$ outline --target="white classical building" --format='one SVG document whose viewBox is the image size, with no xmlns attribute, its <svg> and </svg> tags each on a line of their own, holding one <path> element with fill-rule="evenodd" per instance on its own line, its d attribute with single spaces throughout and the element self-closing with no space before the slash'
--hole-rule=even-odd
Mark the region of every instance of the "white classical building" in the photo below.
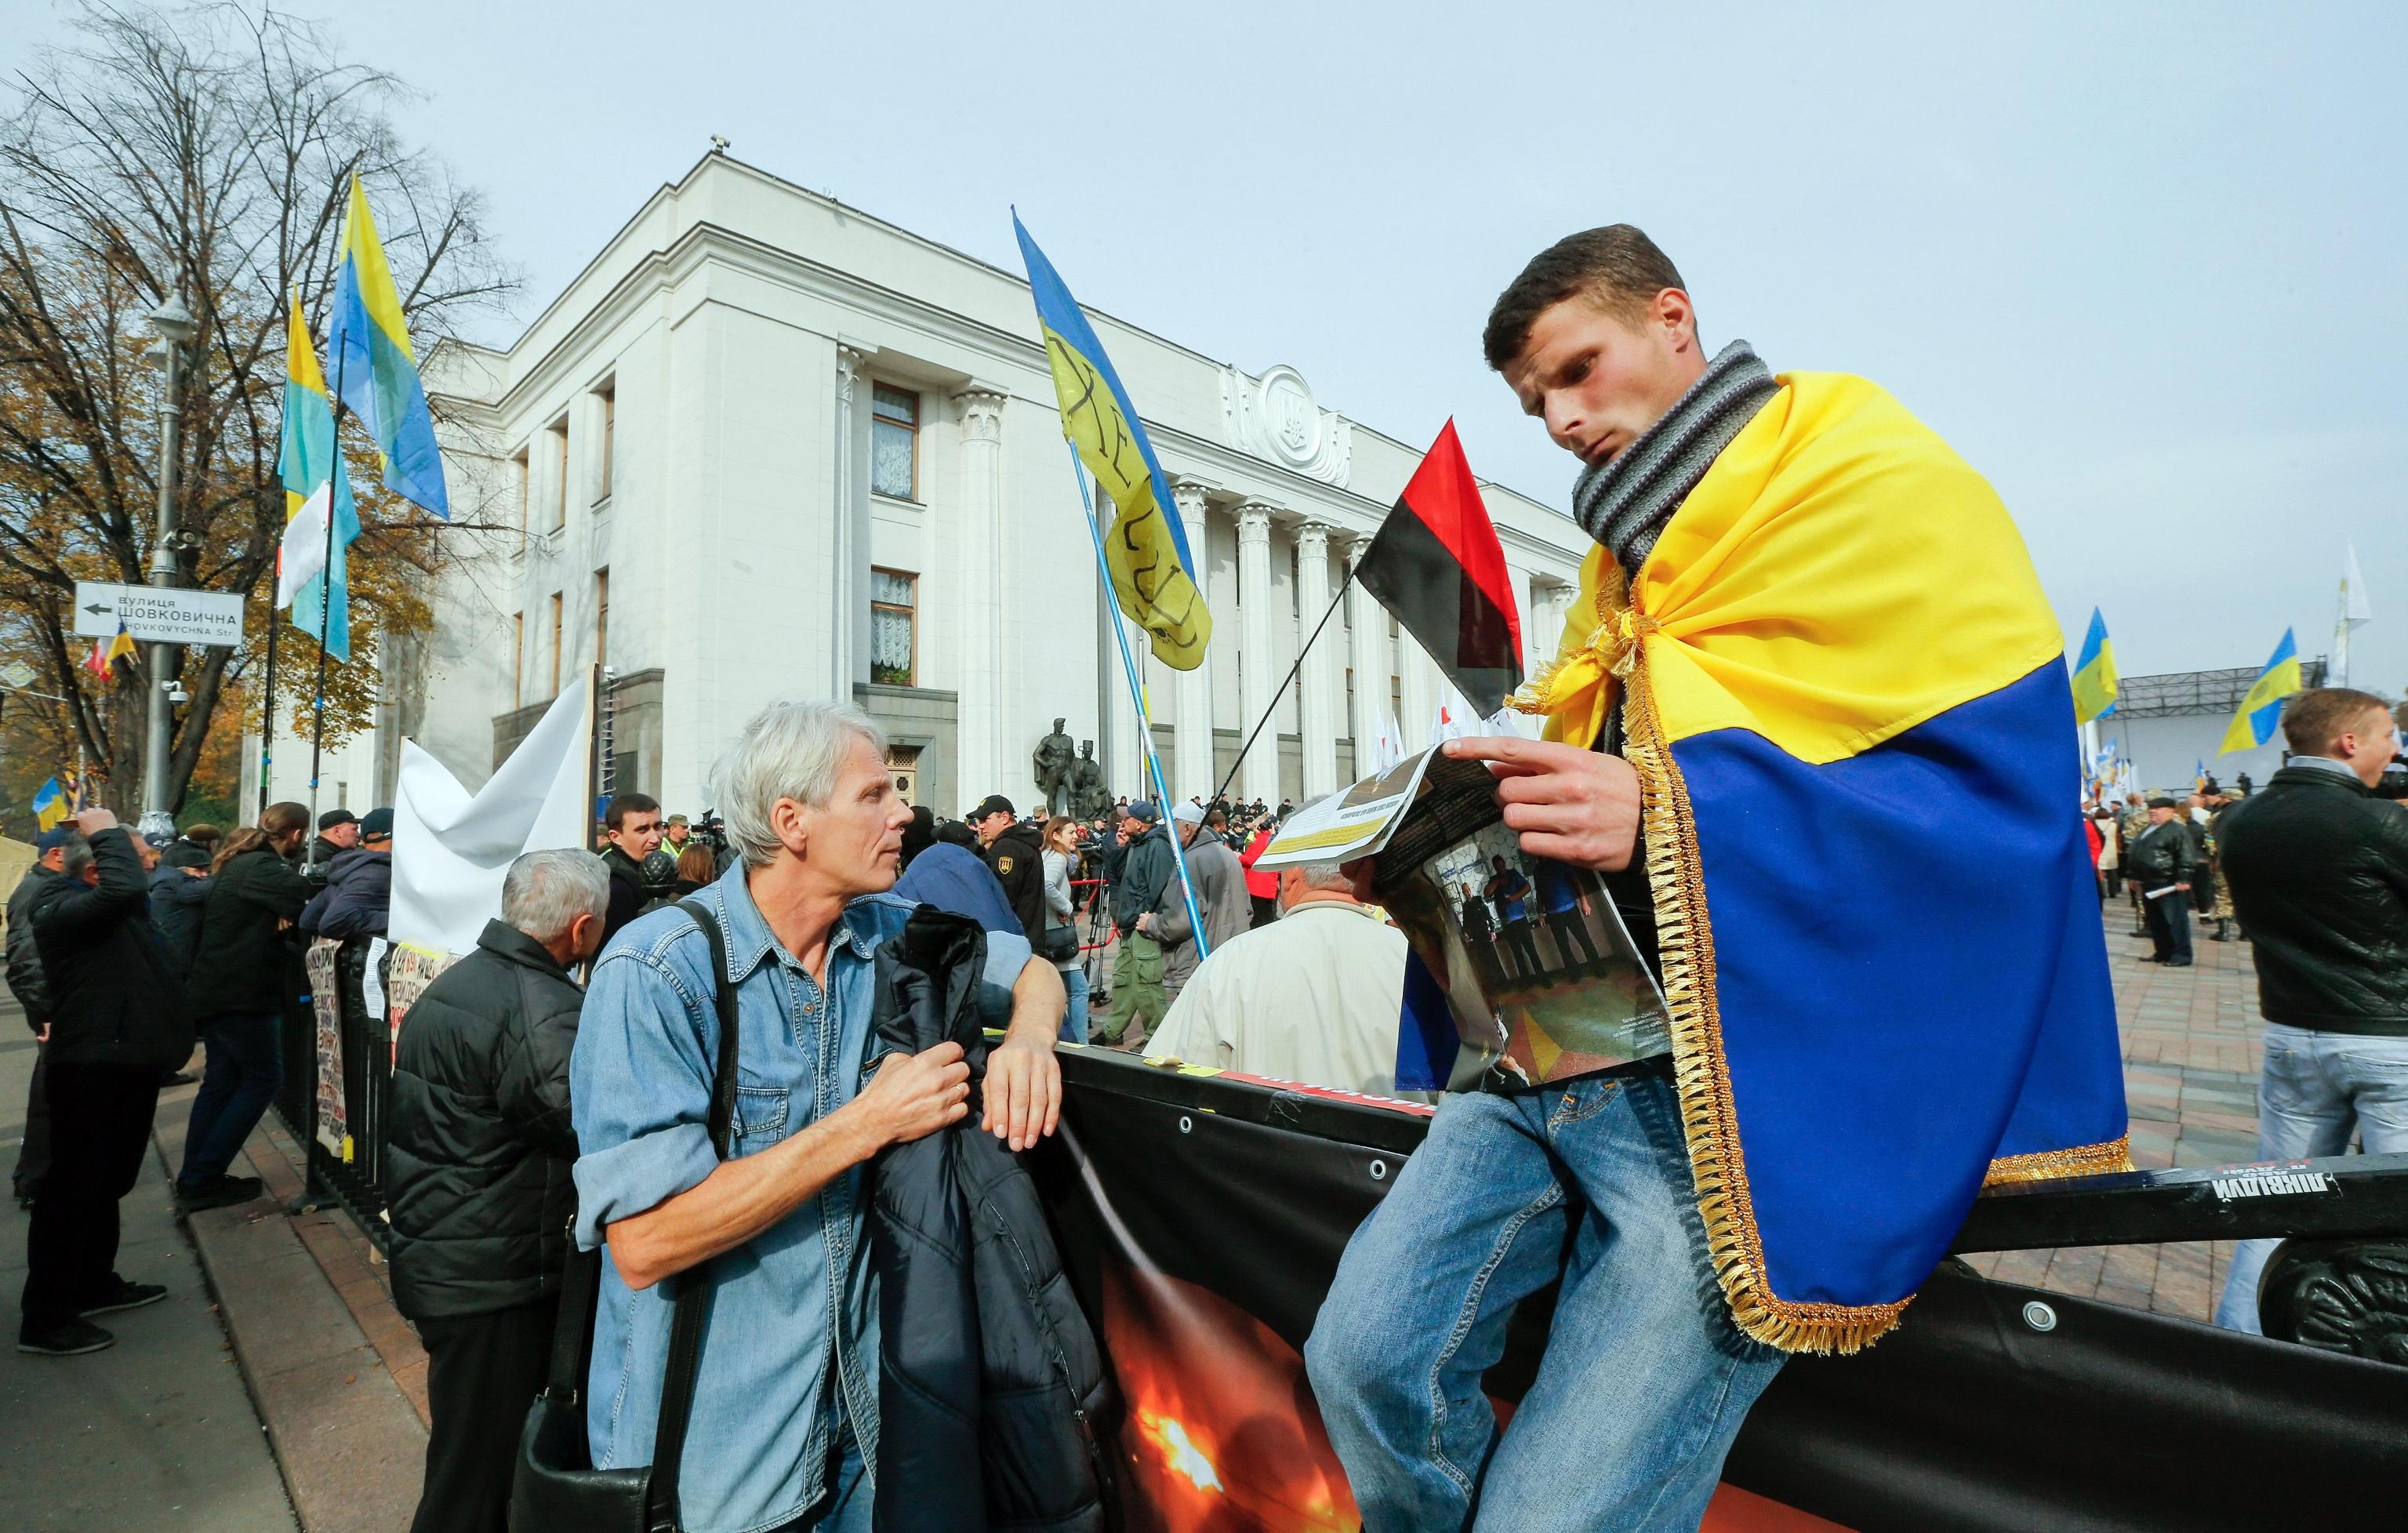
<svg viewBox="0 0 2408 1533">
<path fill-rule="evenodd" d="M 913 798 L 952 815 L 993 790 L 1034 806 L 1033 749 L 1059 717 L 1072 738 L 1097 743 L 1114 794 L 1145 792 L 1136 724 L 1025 279 L 715 152 L 655 195 L 508 350 L 448 348 L 430 364 L 457 528 L 430 638 L 385 655 L 388 704 L 322 774 L 321 804 L 386 802 L 403 733 L 476 785 L 563 688 L 597 660 L 611 676 L 615 780 L 689 811 L 709 804 L 711 763 L 761 703 L 788 693 L 855 699 L 891 732 L 895 770 Z M 1400 442 L 1323 408 L 1293 367 L 1250 372 L 1091 312 L 1169 476 L 1215 625 L 1205 666 L 1181 674 L 1141 656 L 1154 736 L 1173 796 L 1208 795 L 1413 469 L 1440 408 Z M 1433 720 L 1442 684 L 1428 657 L 1357 587 L 1312 653 L 1232 788 L 1244 797 L 1307 799 L 1350 781 L 1385 706 L 1415 744 Z M 1533 649 L 1551 652 L 1587 539 L 1557 511 L 1485 485 Z M 277 751 L 276 796 L 307 797 L 308 748 L 287 740 Z"/>
</svg>

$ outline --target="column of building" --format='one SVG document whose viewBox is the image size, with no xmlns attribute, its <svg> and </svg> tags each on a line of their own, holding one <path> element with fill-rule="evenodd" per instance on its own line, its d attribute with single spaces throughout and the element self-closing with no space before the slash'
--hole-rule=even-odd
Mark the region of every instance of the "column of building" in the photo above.
<svg viewBox="0 0 2408 1533">
<path fill-rule="evenodd" d="M 1174 703 L 1175 757 L 1170 775 L 1176 798 L 1209 797 L 1217 781 L 1214 764 L 1211 666 L 1209 656 L 1193 669 L 1177 674 Z M 1191 556 L 1190 576 L 1216 622 L 1226 616 L 1214 606 L 1214 595 L 1209 583 L 1208 487 L 1203 481 L 1183 478 L 1173 481 L 1172 494 Z"/>
<path fill-rule="evenodd" d="M 961 493 L 955 556 L 960 602 L 954 615 L 957 641 L 954 684 L 957 695 L 958 794 L 966 805 L 1006 787 L 1002 744 L 1004 558 L 1000 470 L 1002 418 L 1006 396 L 997 390 L 973 386 L 955 394 L 961 431 Z"/>
<path fill-rule="evenodd" d="M 834 347 L 836 370 L 831 508 L 832 557 L 827 581 L 831 609 L 831 641 L 828 654 L 827 696 L 842 705 L 853 702 L 853 683 L 867 677 L 868 578 L 869 552 L 865 518 L 856 515 L 856 501 L 867 508 L 866 472 L 854 448 L 857 425 L 866 433 L 867 382 L 865 351 L 840 342 Z"/>
<path fill-rule="evenodd" d="M 1272 619 L 1275 603 L 1270 568 L 1270 531 L 1275 507 L 1251 498 L 1237 507 L 1240 587 L 1241 711 L 1239 726 L 1241 740 L 1260 722 L 1272 703 L 1272 688 L 1283 677 L 1272 649 Z M 1245 756 L 1240 768 L 1239 792 L 1244 798 L 1274 805 L 1280 799 L 1276 728 L 1268 728 Z"/>
<path fill-rule="evenodd" d="M 1357 779 L 1373 771 L 1376 748 L 1389 703 L 1389 678 L 1392 673 L 1386 652 L 1386 614 L 1367 588 L 1357 582 L 1349 585 L 1350 664 L 1354 678 L 1351 729 L 1354 752 L 1354 768 Z M 1354 532 L 1346 553 L 1349 570 L 1353 571 L 1371 544 L 1373 532 Z"/>
<path fill-rule="evenodd" d="M 1337 789 L 1337 666 L 1342 653 L 1342 636 L 1323 628 L 1317 640 L 1300 653 L 1298 724 L 1302 793 L 1305 802 L 1324 796 Z M 1297 528 L 1298 597 L 1297 605 L 1297 642 L 1300 646 L 1312 638 L 1330 605 L 1328 543 L 1331 524 L 1309 516 Z"/>
</svg>

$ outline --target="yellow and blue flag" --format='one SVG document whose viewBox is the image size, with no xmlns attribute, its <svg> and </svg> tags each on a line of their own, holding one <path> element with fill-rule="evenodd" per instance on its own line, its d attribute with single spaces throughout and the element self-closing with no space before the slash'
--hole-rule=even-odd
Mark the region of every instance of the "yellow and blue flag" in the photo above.
<svg viewBox="0 0 2408 1533">
<path fill-rule="evenodd" d="M 2071 686 L 2077 724 L 2087 723 L 2113 713 L 2118 694 L 2118 679 L 2112 645 L 2100 610 L 2095 607 L 2072 676 Z"/>
<path fill-rule="evenodd" d="M 435 438 L 427 401 L 411 349 L 402 306 L 359 179 L 353 176 L 341 241 L 335 306 L 328 351 L 336 366 L 341 400 L 354 412 L 382 455 L 384 487 L 448 521 L 448 503 L 440 453 Z"/>
<path fill-rule="evenodd" d="M 306 575 L 307 582 L 290 595 L 294 625 L 322 642 L 331 658 L 349 664 L 347 546 L 361 533 L 348 476 L 337 449 L 331 399 L 294 294 L 288 294 L 288 361 L 282 409 L 280 477 L 284 489 L 291 559 L 299 563 L 296 568 L 279 559 L 296 579 Z M 323 521 L 313 518 L 314 533 L 305 528 L 294 537 L 291 524 L 307 501 L 331 479 L 335 534 L 329 565 Z M 280 589 L 291 589 L 294 580 L 280 578 Z M 332 588 L 332 613 L 326 605 Z"/>
<path fill-rule="evenodd" d="M 53 775 L 43 783 L 33 797 L 32 808 L 40 831 L 46 833 L 62 824 L 71 811 L 69 799 L 57 776 Z"/>
<path fill-rule="evenodd" d="M 2266 744 L 2279 724 L 2283 698 L 2302 689 L 2303 681 L 2292 630 L 2286 629 L 2275 651 L 2243 699 L 2219 748 L 2219 754 L 2248 750 Z"/>
<path fill-rule="evenodd" d="M 1886 1332 L 1948 1247 L 1984 1184 L 2125 1168 L 2128 1158 L 2120 1051 L 2087 837 L 2076 813 L 2080 763 L 2061 633 L 2013 521 L 1988 483 L 1890 395 L 1860 378 L 1792 373 L 1705 472 L 1629 577 L 1601 546 L 1590 553 L 1555 661 L 1515 695 L 1514 707 L 1548 714 L 1547 737 L 1590 746 L 1620 704 L 1625 756 L 1641 781 L 1644 854 L 1687 1149 L 1713 1264 L 1736 1324 L 1784 1350 L 1853 1351 Z"/>
<path fill-rule="evenodd" d="M 1014 213 L 1014 227 L 1027 271 L 1066 436 L 1118 512 L 1105 537 L 1106 558 L 1119 609 L 1148 632 L 1154 655 L 1174 669 L 1192 670 L 1202 663 L 1211 630 L 1211 617 L 1194 574 L 1197 568 L 1161 468 L 1128 395 L 1082 309 Z"/>
</svg>

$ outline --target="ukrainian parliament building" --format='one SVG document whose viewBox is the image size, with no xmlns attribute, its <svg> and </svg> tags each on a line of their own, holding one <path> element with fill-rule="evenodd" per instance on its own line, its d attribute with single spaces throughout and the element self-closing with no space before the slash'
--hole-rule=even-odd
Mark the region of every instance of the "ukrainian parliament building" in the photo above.
<svg viewBox="0 0 2408 1533">
<path fill-rule="evenodd" d="M 389 803 L 405 735 L 474 788 L 590 666 L 608 667 L 613 786 L 649 792 L 678 811 L 706 808 L 712 763 L 764 702 L 787 694 L 853 700 L 885 726 L 898 783 L 944 816 L 997 791 L 1026 810 L 1039 799 L 1030 755 L 1058 717 L 1073 740 L 1094 741 L 1114 795 L 1146 792 L 1138 732 L 1025 279 L 715 152 L 652 198 L 509 348 L 440 347 L 425 375 L 445 444 L 453 518 L 429 634 L 382 647 L 383 697 L 371 728 L 333 754 L 321 775 L 320 806 Z M 1426 442 L 1393 439 L 1322 407 L 1293 367 L 1250 372 L 1090 310 L 1168 476 L 1215 626 L 1204 666 L 1178 673 L 1140 653 L 1155 743 L 1174 798 L 1209 795 L 1412 471 Z M 1358 586 L 1318 643 L 1232 790 L 1244 798 L 1307 800 L 1351 781 L 1389 709 L 1408 747 L 1423 743 L 1442 695 L 1435 665 Z M 1521 608 L 1527 665 L 1550 656 L 1587 541 L 1566 517 L 1524 496 L 1484 484 Z M 308 743 L 279 736 L 273 795 L 308 800 Z M 257 801 L 254 742 L 242 802 Z"/>
</svg>

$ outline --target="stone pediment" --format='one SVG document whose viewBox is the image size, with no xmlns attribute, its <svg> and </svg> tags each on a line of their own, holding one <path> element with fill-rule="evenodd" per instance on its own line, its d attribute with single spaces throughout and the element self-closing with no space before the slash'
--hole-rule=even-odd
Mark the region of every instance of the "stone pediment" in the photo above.
<svg viewBox="0 0 2408 1533">
<path fill-rule="evenodd" d="M 1326 484 L 1344 488 L 1351 469 L 1352 424 L 1342 415 L 1318 408 L 1308 384 L 1294 367 L 1279 364 L 1255 379 L 1233 365 L 1225 367 L 1222 381 L 1225 440 L 1232 446 Z"/>
</svg>

